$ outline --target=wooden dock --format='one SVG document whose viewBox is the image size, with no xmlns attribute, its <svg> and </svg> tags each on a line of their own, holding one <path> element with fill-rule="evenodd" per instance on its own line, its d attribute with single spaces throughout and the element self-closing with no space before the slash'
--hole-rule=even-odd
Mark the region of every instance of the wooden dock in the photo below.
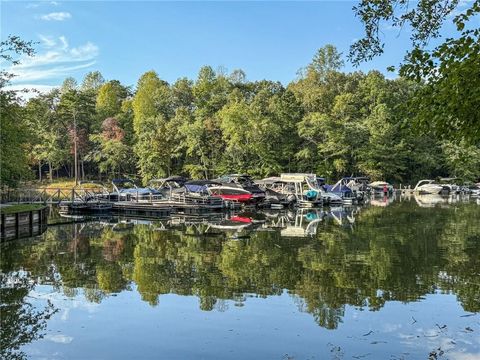
<svg viewBox="0 0 480 360">
<path fill-rule="evenodd" d="M 21 211 L 9 214 L 2 212 L 0 215 L 0 237 L 1 241 L 26 237 L 29 237 L 41 234 L 45 231 L 47 226 L 48 210 L 46 207 L 40 209 Z"/>
</svg>

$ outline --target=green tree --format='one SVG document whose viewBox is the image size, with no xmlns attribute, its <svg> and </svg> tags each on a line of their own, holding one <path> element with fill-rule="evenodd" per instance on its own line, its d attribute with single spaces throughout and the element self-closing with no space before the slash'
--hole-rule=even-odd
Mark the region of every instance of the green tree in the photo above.
<svg viewBox="0 0 480 360">
<path fill-rule="evenodd" d="M 98 90 L 98 94 L 96 98 L 96 109 L 98 116 L 102 119 L 104 119 L 118 115 L 121 111 L 122 103 L 128 96 L 128 90 L 117 80 L 112 80 L 100 86 Z"/>
<path fill-rule="evenodd" d="M 138 158 L 138 167 L 144 182 L 156 177 L 161 177 L 171 172 L 172 156 L 174 146 L 173 142 L 176 129 L 172 129 L 170 122 L 170 118 L 173 114 L 172 105 L 172 97 L 169 85 L 164 81 L 160 80 L 155 72 L 151 71 L 142 75 L 138 82 L 136 93 L 132 103 L 134 116 L 134 127 L 136 138 L 135 152 Z"/>
<path fill-rule="evenodd" d="M 43 163 L 47 163 L 49 168 L 49 177 L 51 182 L 53 178 L 53 171 L 68 160 L 68 148 L 66 145 L 68 141 L 66 134 L 67 127 L 57 119 L 57 104 L 59 100 L 59 91 L 55 89 L 50 92 L 32 99 L 25 105 L 25 120 L 31 130 L 33 135 L 29 143 L 30 147 L 30 152 L 35 162 L 38 162 L 39 170 L 39 177 L 41 181 L 41 168 Z"/>
<path fill-rule="evenodd" d="M 76 180 L 85 176 L 85 170 L 84 165 L 85 157 L 89 151 L 89 135 L 98 129 L 97 120 L 95 110 L 95 98 L 90 92 L 86 92 L 75 90 L 70 90 L 61 94 L 60 101 L 58 105 L 57 112 L 58 117 L 69 131 L 70 143 L 70 151 L 73 156 L 73 171 Z"/>
<path fill-rule="evenodd" d="M 440 0 L 420 1 L 412 7 L 409 2 L 398 0 L 375 1 L 371 0 L 362 0 L 359 5 L 354 7 L 355 14 L 359 17 L 365 28 L 365 37 L 355 42 L 350 48 L 350 58 L 355 65 L 379 55 L 383 52 L 384 44 L 380 37 L 380 28 L 386 24 L 400 29 L 407 25 L 412 29 L 412 49 L 406 54 L 405 61 L 400 65 L 399 74 L 422 84 L 410 101 L 410 107 L 416 110 L 415 123 L 421 130 L 430 133 L 434 132 L 439 136 L 459 142 L 464 140 L 477 145 L 480 141 L 480 121 L 478 109 L 480 105 L 480 29 L 475 21 L 480 11 L 480 0 L 469 2 L 465 10 L 461 10 L 459 1 Z M 457 31 L 454 36 L 448 38 L 434 47 L 428 46 L 431 38 L 440 38 L 441 27 L 450 16 Z M 452 16 L 456 10 L 458 15 Z"/>
<path fill-rule="evenodd" d="M 94 92 L 98 92 L 98 91 L 105 82 L 105 80 L 102 75 L 99 71 L 94 71 L 86 74 L 82 82 L 81 89 L 79 90 L 84 91 L 88 91 L 90 90 Z"/>
<path fill-rule="evenodd" d="M 23 117 L 23 110 L 19 103 L 18 94 L 14 91 L 5 88 L 10 82 L 14 75 L 2 67 L 0 71 L 0 133 L 1 137 L 0 148 L 0 187 L 7 186 L 15 186 L 21 180 L 28 178 L 31 174 L 28 167 L 28 157 L 26 151 L 28 144 L 31 135 L 25 125 Z M 0 42 L 0 61 L 11 64 L 14 66 L 20 64 L 19 55 L 34 56 L 33 43 L 23 40 L 17 36 L 8 35 L 7 39 Z"/>
<path fill-rule="evenodd" d="M 132 150 L 128 145 L 124 143 L 125 134 L 124 130 L 120 127 L 118 120 L 114 118 L 106 118 L 102 124 L 102 133 L 90 135 L 90 139 L 95 146 L 88 156 L 88 157 L 97 163 L 101 173 L 106 173 L 113 176 L 119 176 L 123 170 L 128 169 L 132 161 Z"/>
</svg>

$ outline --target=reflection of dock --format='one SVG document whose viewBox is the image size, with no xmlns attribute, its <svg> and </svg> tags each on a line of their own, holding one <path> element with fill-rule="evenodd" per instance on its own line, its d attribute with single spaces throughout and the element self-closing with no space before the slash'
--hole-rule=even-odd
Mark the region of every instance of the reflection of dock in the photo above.
<svg viewBox="0 0 480 360">
<path fill-rule="evenodd" d="M 213 207 L 206 204 L 191 204 L 184 202 L 167 201 L 157 202 L 138 202 L 122 201 L 113 203 L 112 208 L 113 212 L 129 215 L 152 217 L 166 217 L 173 213 L 192 214 L 196 214 L 204 212 L 216 211 L 219 207 Z"/>
</svg>

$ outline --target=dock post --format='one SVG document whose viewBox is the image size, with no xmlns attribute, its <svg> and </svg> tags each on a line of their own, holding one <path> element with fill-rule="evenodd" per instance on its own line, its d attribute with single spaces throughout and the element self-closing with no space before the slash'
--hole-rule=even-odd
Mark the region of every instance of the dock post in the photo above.
<svg viewBox="0 0 480 360">
<path fill-rule="evenodd" d="M 1 213 L 1 220 L 0 229 L 0 233 L 3 234 L 5 230 L 5 214 L 3 213 Z"/>
</svg>

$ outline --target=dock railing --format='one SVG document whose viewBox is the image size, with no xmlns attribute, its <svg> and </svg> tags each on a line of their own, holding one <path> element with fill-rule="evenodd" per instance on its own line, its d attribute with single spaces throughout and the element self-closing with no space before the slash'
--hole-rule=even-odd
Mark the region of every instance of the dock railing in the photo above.
<svg viewBox="0 0 480 360">
<path fill-rule="evenodd" d="M 54 204 L 59 203 L 62 201 L 82 201 L 86 202 L 92 199 L 97 199 L 104 195 L 103 192 L 97 192 L 92 189 L 78 189 L 72 188 L 68 189 L 64 188 L 22 188 L 12 189 L 9 188 L 0 190 L 0 203 L 33 203 Z"/>
</svg>

